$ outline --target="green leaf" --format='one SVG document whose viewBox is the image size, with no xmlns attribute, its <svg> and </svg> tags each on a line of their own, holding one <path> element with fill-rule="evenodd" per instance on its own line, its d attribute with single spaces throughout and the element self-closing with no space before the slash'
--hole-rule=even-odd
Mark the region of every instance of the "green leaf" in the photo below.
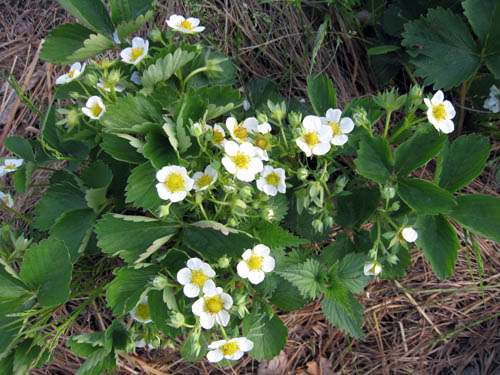
<svg viewBox="0 0 500 375">
<path fill-rule="evenodd" d="M 380 55 L 399 50 L 402 47 L 395 45 L 380 45 L 382 46 L 378 46 L 370 48 L 367 51 L 368 56 Z"/>
<path fill-rule="evenodd" d="M 93 30 L 102 34 L 104 34 L 111 38 L 114 32 L 114 28 L 105 6 L 101 0 L 58 0 L 59 4 L 71 14 Z"/>
<path fill-rule="evenodd" d="M 457 198 L 457 206 L 455 206 L 449 216 L 455 220 L 460 224 L 472 232 L 496 242 L 500 244 L 500 199 L 493 196 L 477 194 L 471 195 L 459 195 Z"/>
<path fill-rule="evenodd" d="M 397 191 L 399 197 L 409 206 L 419 214 L 426 214 L 430 215 L 442 213 L 449 213 L 456 204 L 455 199 L 452 194 L 430 182 L 420 179 L 399 178 L 398 180 Z"/>
<path fill-rule="evenodd" d="M 327 75 L 321 74 L 314 77 L 308 77 L 307 82 L 307 92 L 311 103 L 315 112 L 319 116 L 325 116 L 327 110 L 331 108 L 337 108 L 336 92 L 331 81 Z"/>
<path fill-rule="evenodd" d="M 5 147 L 26 161 L 35 162 L 35 158 L 32 147 L 29 141 L 25 139 L 18 136 L 10 136 L 5 139 L 4 144 Z"/>
<path fill-rule="evenodd" d="M 350 239 L 346 232 L 337 232 L 334 241 L 327 246 L 322 249 L 321 254 L 323 262 L 329 267 L 330 267 L 341 261 L 342 258 L 351 252 L 355 251 L 354 245 Z"/>
<path fill-rule="evenodd" d="M 160 206 L 163 202 L 159 197 L 156 189 L 156 185 L 158 182 L 156 179 L 156 172 L 149 161 L 133 169 L 128 181 L 126 189 L 126 203 L 133 203 L 137 206 L 148 210 Z"/>
<path fill-rule="evenodd" d="M 411 257 L 408 249 L 399 246 L 397 253 L 395 253 L 399 260 L 398 263 L 394 264 L 389 263 L 385 258 L 382 264 L 382 272 L 380 276 L 382 279 L 389 280 L 395 280 L 404 277 L 406 274 L 406 272 L 411 265 Z"/>
<path fill-rule="evenodd" d="M 81 177 L 85 185 L 90 188 L 86 192 L 85 197 L 89 207 L 93 208 L 96 213 L 99 212 L 100 208 L 107 200 L 106 193 L 107 195 L 108 188 L 113 178 L 113 174 L 109 166 L 100 160 L 97 160 L 82 171 Z"/>
<path fill-rule="evenodd" d="M 114 105 L 109 105 L 106 111 L 100 121 L 106 127 L 109 132 L 118 133 L 132 133 L 145 134 L 151 127 L 156 128 L 160 126 L 155 124 L 163 123 L 162 112 L 161 106 L 151 98 L 139 94 L 135 96 L 130 94 L 125 97 L 120 97 Z"/>
<path fill-rule="evenodd" d="M 125 40 L 127 37 L 140 28 L 154 16 L 154 10 L 150 10 L 143 14 L 139 15 L 136 19 L 126 22 L 122 22 L 116 26 L 118 37 L 121 41 Z"/>
<path fill-rule="evenodd" d="M 159 271 L 159 267 L 155 265 L 150 266 L 137 269 L 124 267 L 119 269 L 115 272 L 116 276 L 114 280 L 106 286 L 107 292 L 106 297 L 108 304 L 112 309 L 114 316 L 120 316 L 129 312 L 137 305 L 143 293 L 157 274 Z"/>
<path fill-rule="evenodd" d="M 278 355 L 280 351 L 284 349 L 287 339 L 288 331 L 286 327 L 277 315 L 268 316 L 267 314 L 262 311 L 259 305 L 255 304 L 250 314 L 245 317 L 242 330 L 243 336 L 254 342 L 254 347 L 249 353 L 255 360 L 271 359 Z"/>
<path fill-rule="evenodd" d="M 147 253 L 151 248 L 158 249 L 156 241 L 165 237 L 170 237 L 178 231 L 177 226 L 171 226 L 157 220 L 145 217 L 141 217 L 112 214 L 106 214 L 102 219 L 98 221 L 95 230 L 98 237 L 98 245 L 104 253 L 114 256 L 118 255 L 129 263 L 135 262 L 143 253 Z"/>
<path fill-rule="evenodd" d="M 346 287 L 346 289 L 355 294 L 362 293 L 366 284 L 371 278 L 364 275 L 363 268 L 364 264 L 368 261 L 368 256 L 364 254 L 355 253 L 351 253 L 344 256 L 340 262 L 337 271 L 336 280 Z"/>
<path fill-rule="evenodd" d="M 93 210 L 88 208 L 67 211 L 60 216 L 50 231 L 51 237 L 61 241 L 65 244 L 68 249 L 71 263 L 75 263 L 78 258 L 84 251 L 87 246 L 94 224 L 96 218 Z"/>
<path fill-rule="evenodd" d="M 0 303 L 0 358 L 2 358 L 8 353 L 10 349 L 16 345 L 20 338 L 18 335 L 20 329 L 24 326 L 22 321 L 17 321 L 18 317 L 8 317 L 5 315 L 10 314 L 20 313 L 32 308 L 35 303 L 35 299 L 20 298 L 13 300 Z"/>
<path fill-rule="evenodd" d="M 392 170 L 392 157 L 388 141 L 381 137 L 374 137 L 372 138 L 365 138 L 360 143 L 360 148 L 358 152 L 358 157 L 355 161 L 358 173 L 368 178 L 381 184 L 384 184 L 390 181 L 390 177 Z"/>
<path fill-rule="evenodd" d="M 189 52 L 178 48 L 173 54 L 169 53 L 164 57 L 158 59 L 155 63 L 150 65 L 147 70 L 145 70 L 142 76 L 142 83 L 145 88 L 153 88 L 158 83 L 166 81 L 180 69 L 192 60 L 197 55 L 193 52 Z"/>
<path fill-rule="evenodd" d="M 62 242 L 54 239 L 46 239 L 37 244 L 32 245 L 27 251 L 21 269 L 20 277 L 27 286 L 37 291 L 38 299 L 41 306 L 50 306 L 62 304 L 66 301 L 69 295 L 69 284 L 71 280 L 72 267 L 68 250 Z"/>
<path fill-rule="evenodd" d="M 14 356 L 13 368 L 14 372 L 8 375 L 25 375 L 30 372 L 29 370 L 39 367 L 46 363 L 49 359 L 50 355 L 49 351 L 45 348 L 35 344 L 34 339 L 26 339 L 16 348 Z"/>
<path fill-rule="evenodd" d="M 115 350 L 126 350 L 129 346 L 134 344 L 131 334 L 129 329 L 124 326 L 119 320 L 114 320 L 110 326 L 107 329 L 105 333 L 105 347 L 111 347 Z"/>
<path fill-rule="evenodd" d="M 490 144 L 488 138 L 474 134 L 462 136 L 455 140 L 451 145 L 446 145 L 442 152 L 438 162 L 437 168 L 440 173 L 437 172 L 435 179 L 439 186 L 451 192 L 455 192 L 467 185 L 482 172 L 490 152 Z"/>
<path fill-rule="evenodd" d="M 110 372 L 116 369 L 116 363 L 117 359 L 113 351 L 108 348 L 100 348 L 89 355 L 86 361 L 82 364 L 78 370 L 75 375 L 101 375 L 108 371 Z"/>
<path fill-rule="evenodd" d="M 67 23 L 59 26 L 51 31 L 44 42 L 40 56 L 43 60 L 62 65 L 69 64 L 73 62 L 70 57 L 78 50 L 84 47 L 84 42 L 89 39 L 93 32 L 82 25 L 75 23 Z"/>
<path fill-rule="evenodd" d="M 469 21 L 483 48 L 489 49 L 491 47 L 498 49 L 498 41 L 500 38 L 500 24 L 498 21 L 500 18 L 500 3 L 496 0 L 466 0 L 461 3 L 464 9 L 464 13 Z"/>
<path fill-rule="evenodd" d="M 398 176 L 406 176 L 416 169 L 424 165 L 440 152 L 444 146 L 447 140 L 447 136 L 438 132 L 437 133 L 433 127 L 427 126 L 429 127 L 420 127 L 412 137 L 397 147 L 394 152 L 395 171 Z"/>
<path fill-rule="evenodd" d="M 295 236 L 287 230 L 283 228 L 277 224 L 261 221 L 253 222 L 251 228 L 249 228 L 260 241 L 262 243 L 267 246 L 271 248 L 284 247 L 294 247 L 309 243 L 309 241 L 301 239 Z"/>
<path fill-rule="evenodd" d="M 306 298 L 313 299 L 317 297 L 321 294 L 323 287 L 323 280 L 325 275 L 323 267 L 317 260 L 311 258 L 304 263 L 279 272 L 278 274 L 290 282 L 299 289 L 301 295 Z"/>
<path fill-rule="evenodd" d="M 99 54 L 113 48 L 113 44 L 110 39 L 101 34 L 93 34 L 83 42 L 83 46 L 74 52 L 67 60 L 69 63 L 77 61 L 83 61 L 90 58 L 94 57 Z"/>
<path fill-rule="evenodd" d="M 201 337 L 197 337 L 191 333 L 183 343 L 180 349 L 181 354 L 183 358 L 189 361 L 196 361 L 202 359 L 206 355 L 207 351 L 207 347 L 205 343 L 201 340 Z"/>
<path fill-rule="evenodd" d="M 166 304 L 163 299 L 163 291 L 152 290 L 148 295 L 148 304 L 151 318 L 154 323 L 159 330 L 168 337 L 176 330 L 168 325 L 170 317 L 170 312 Z"/>
<path fill-rule="evenodd" d="M 188 92 L 188 96 L 198 96 L 207 100 L 209 104 L 208 107 L 207 120 L 214 119 L 223 115 L 228 112 L 232 111 L 237 106 L 242 104 L 243 100 L 239 91 L 231 88 L 231 86 L 215 86 L 213 87 L 205 86 L 197 89 L 189 88 Z"/>
<path fill-rule="evenodd" d="M 452 276 L 453 271 L 457 257 L 458 251 L 460 247 L 456 232 L 449 222 L 441 215 L 435 216 L 420 216 L 417 221 L 416 228 L 418 235 L 417 246 L 423 250 L 426 258 L 431 265 L 435 274 L 441 279 Z"/>
<path fill-rule="evenodd" d="M 87 203 L 83 192 L 76 186 L 69 181 L 65 181 L 64 183 L 56 184 L 49 187 L 49 188 L 37 206 L 34 211 L 35 215 L 34 224 L 37 229 L 42 230 L 46 230 L 50 228 L 63 213 L 71 210 L 87 208 Z"/>
<path fill-rule="evenodd" d="M 144 156 L 150 160 L 153 165 L 156 169 L 160 169 L 165 166 L 179 163 L 178 162 L 177 155 L 175 151 L 172 147 L 167 137 L 166 137 L 159 131 L 152 131 L 147 134 L 146 138 L 146 142 L 144 146 Z"/>
<path fill-rule="evenodd" d="M 350 191 L 348 195 L 342 195 L 337 198 L 337 210 L 336 208 L 337 215 L 335 218 L 335 222 L 342 227 L 354 227 L 359 228 L 373 213 L 377 209 L 380 199 L 380 190 L 376 187 L 365 187 Z"/>
<path fill-rule="evenodd" d="M 480 66 L 480 54 L 469 30 L 461 18 L 450 10 L 446 10 L 442 8 L 429 9 L 427 15 L 405 24 L 402 45 L 412 49 L 408 51 L 412 57 L 411 62 L 416 66 L 415 75 L 425 77 L 424 85 L 434 84 L 434 88 L 442 88 L 446 90 L 456 86 L 472 77 Z"/>
<path fill-rule="evenodd" d="M 78 355 L 87 357 L 94 352 L 100 348 L 104 346 L 105 333 L 103 330 L 102 332 L 90 333 L 73 336 L 69 338 L 66 344 L 74 353 Z"/>
<path fill-rule="evenodd" d="M 102 134 L 102 140 L 101 147 L 110 155 L 114 158 L 118 160 L 134 164 L 142 164 L 145 160 L 142 155 L 137 152 L 136 148 L 130 145 L 129 141 L 121 137 L 109 134 Z"/>
<path fill-rule="evenodd" d="M 269 279 L 273 278 L 276 282 L 276 285 L 274 289 L 270 298 L 270 302 L 277 306 L 280 309 L 286 311 L 294 311 L 299 310 L 305 306 L 309 302 L 310 298 L 305 298 L 300 294 L 299 289 L 290 282 L 274 273 L 274 274 L 267 276 L 264 280 L 264 284 L 268 278 Z"/>
<path fill-rule="evenodd" d="M 231 257 L 240 257 L 241 255 L 246 249 L 253 248 L 256 242 L 254 239 L 243 233 L 229 233 L 227 236 L 220 231 L 209 228 L 202 228 L 194 226 L 187 226 L 183 228 L 182 237 L 182 242 L 205 257 L 212 261 L 216 261 L 221 257 L 225 255 Z"/>
<path fill-rule="evenodd" d="M 154 8 L 155 0 L 110 0 L 112 20 L 115 25 L 117 25 L 123 22 L 127 22 L 132 21 L 138 18 L 139 16 L 144 15 L 150 11 Z"/>
<path fill-rule="evenodd" d="M 363 307 L 352 295 L 348 294 L 345 300 L 345 304 L 342 305 L 331 299 L 325 297 L 322 302 L 322 310 L 325 317 L 331 324 L 349 334 L 359 339 L 363 339 L 363 332 L 361 327 L 363 322 Z M 353 313 L 349 313 L 350 310 Z"/>
<path fill-rule="evenodd" d="M 24 163 L 22 167 L 17 170 L 14 174 L 13 179 L 14 185 L 18 193 L 23 194 L 27 191 L 32 175 L 36 168 L 35 164 L 28 161 Z"/>
<path fill-rule="evenodd" d="M 19 280 L 15 278 L 4 269 L 4 267 L 0 266 L 0 303 L 18 299 L 29 293 L 24 284 Z"/>
</svg>

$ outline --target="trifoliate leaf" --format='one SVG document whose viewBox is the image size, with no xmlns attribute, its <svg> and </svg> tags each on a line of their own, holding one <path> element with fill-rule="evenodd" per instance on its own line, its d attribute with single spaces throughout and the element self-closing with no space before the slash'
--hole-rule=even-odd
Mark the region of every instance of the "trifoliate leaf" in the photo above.
<svg viewBox="0 0 500 375">
<path fill-rule="evenodd" d="M 451 192 L 455 192 L 467 185 L 483 171 L 490 152 L 490 143 L 488 138 L 480 135 L 472 134 L 457 138 L 451 145 L 447 144 L 441 153 L 440 157 L 438 158 L 437 169 L 435 180 L 439 186 Z"/>
<path fill-rule="evenodd" d="M 430 263 L 435 274 L 441 279 L 452 276 L 453 271 L 460 246 L 455 229 L 451 225 L 445 217 L 441 215 L 431 216 L 419 216 L 416 224 L 416 228 L 418 235 L 417 246 L 423 250 L 426 259 Z"/>
<path fill-rule="evenodd" d="M 52 238 L 50 238 L 33 245 L 27 250 L 21 269 L 20 277 L 27 286 L 37 292 L 38 300 L 41 306 L 49 306 L 58 305 L 64 303 L 69 295 L 69 284 L 71 279 L 72 267 L 68 250 L 62 242 Z"/>
<path fill-rule="evenodd" d="M 112 255 L 118 255 L 129 263 L 136 262 L 139 258 L 144 259 L 163 245 L 167 241 L 161 241 L 168 236 L 167 240 L 179 230 L 176 226 L 170 226 L 158 220 L 150 219 L 147 221 L 133 221 L 135 218 L 122 215 L 107 214 L 96 224 L 95 231 L 98 237 L 98 245 L 104 253 Z M 146 253 L 146 256 L 141 256 Z"/>
<path fill-rule="evenodd" d="M 322 311 L 328 321 L 334 326 L 359 339 L 363 339 L 363 332 L 361 327 L 363 322 L 363 306 L 350 294 L 348 294 L 345 300 L 342 304 L 339 303 L 340 299 L 336 301 L 325 297 L 322 302 Z"/>
<path fill-rule="evenodd" d="M 360 143 L 360 148 L 358 152 L 358 157 L 355 161 L 358 173 L 368 178 L 381 184 L 389 182 L 392 169 L 392 157 L 388 141 L 384 138 L 380 137 L 375 137 L 371 138 L 365 138 Z"/>
<path fill-rule="evenodd" d="M 406 23 L 403 38 L 402 45 L 412 50 L 408 51 L 412 57 L 411 62 L 416 66 L 415 75 L 425 78 L 424 85 L 433 84 L 435 89 L 440 88 L 447 90 L 458 85 L 472 77 L 480 66 L 480 53 L 470 32 L 461 18 L 450 10 L 439 8 L 430 9 L 425 17 Z"/>
<path fill-rule="evenodd" d="M 114 280 L 106 286 L 107 292 L 106 297 L 108 304 L 112 309 L 115 316 L 120 316 L 130 311 L 136 306 L 140 299 L 142 294 L 152 281 L 159 271 L 159 267 L 155 265 L 150 266 L 137 269 L 133 268 L 120 268 L 115 272 L 116 276 Z"/>
<path fill-rule="evenodd" d="M 173 54 L 169 53 L 164 57 L 159 59 L 153 64 L 149 66 L 142 76 L 142 83 L 145 88 L 151 88 L 158 83 L 167 80 L 175 73 L 194 58 L 196 54 L 192 52 L 188 52 L 178 48 Z"/>
<path fill-rule="evenodd" d="M 69 64 L 73 62 L 70 57 L 78 50 L 84 47 L 84 41 L 90 38 L 93 33 L 93 31 L 77 23 L 65 23 L 53 29 L 47 37 L 43 45 L 42 50 L 40 55 L 43 60 L 62 65 Z"/>
<path fill-rule="evenodd" d="M 156 179 L 156 172 L 149 161 L 133 169 L 128 181 L 126 189 L 126 202 L 129 203 L 133 202 L 136 206 L 141 207 L 147 210 L 150 209 L 155 208 L 161 205 L 163 201 L 159 198 L 156 186 L 158 182 Z"/>
<path fill-rule="evenodd" d="M 309 259 L 304 263 L 283 271 L 278 272 L 280 276 L 291 282 L 295 286 L 298 288 L 302 296 L 306 298 L 312 299 L 317 297 L 321 294 L 324 282 L 325 272 L 321 263 L 314 259 Z"/>
<path fill-rule="evenodd" d="M 458 205 L 454 207 L 449 216 L 466 228 L 475 233 L 498 243 L 500 243 L 500 199 L 495 196 L 476 194 L 470 195 L 458 195 L 457 200 Z"/>
<path fill-rule="evenodd" d="M 263 312 L 261 306 L 254 304 L 250 314 L 245 317 L 242 330 L 243 336 L 254 342 L 254 348 L 248 353 L 256 360 L 270 359 L 276 356 L 285 346 L 287 339 L 288 332 L 286 327 L 277 315 L 269 316 Z"/>
</svg>

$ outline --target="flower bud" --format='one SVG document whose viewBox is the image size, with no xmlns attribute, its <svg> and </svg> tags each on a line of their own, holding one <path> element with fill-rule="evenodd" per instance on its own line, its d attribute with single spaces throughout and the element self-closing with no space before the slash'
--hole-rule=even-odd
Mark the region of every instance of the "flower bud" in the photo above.
<svg viewBox="0 0 500 375">
<path fill-rule="evenodd" d="M 273 219 L 275 215 L 274 210 L 271 208 L 267 208 L 262 211 L 262 216 L 264 219 L 269 221 Z"/>
<path fill-rule="evenodd" d="M 390 186 L 386 186 L 382 191 L 382 197 L 387 200 L 393 199 L 395 195 L 395 191 L 394 187 Z"/>
<path fill-rule="evenodd" d="M 91 63 L 95 66 L 102 69 L 109 69 L 113 64 L 113 62 L 108 58 L 103 58 L 97 61 L 92 60 Z"/>
<path fill-rule="evenodd" d="M 216 74 L 219 73 L 223 71 L 221 64 L 229 59 L 225 58 L 213 58 L 211 59 L 207 59 L 206 62 L 206 66 L 207 70 L 205 72 L 206 76 L 210 78 L 214 78 L 218 75 Z"/>
<path fill-rule="evenodd" d="M 154 42 L 160 42 L 162 39 L 162 32 L 158 29 L 155 28 L 149 33 L 148 38 Z"/>
<path fill-rule="evenodd" d="M 111 86 L 115 86 L 119 83 L 121 79 L 121 75 L 119 70 L 115 69 L 113 69 L 109 74 L 107 80 L 107 81 Z"/>
<path fill-rule="evenodd" d="M 195 137 L 199 137 L 203 134 L 204 130 L 201 124 L 197 122 L 193 124 L 192 125 L 190 129 L 191 135 Z"/>
<path fill-rule="evenodd" d="M 239 196 L 243 199 L 251 199 L 252 197 L 253 190 L 251 186 L 243 186 L 239 191 Z M 245 206 L 246 208 L 246 205 Z"/>
<path fill-rule="evenodd" d="M 95 86 L 98 82 L 98 78 L 95 74 L 91 73 L 86 75 L 85 76 L 84 82 L 89 86 Z"/>
<path fill-rule="evenodd" d="M 245 99 L 243 102 L 243 110 L 246 111 L 250 110 L 251 106 L 250 102 L 249 101 Z"/>
<path fill-rule="evenodd" d="M 230 259 L 227 257 L 222 257 L 218 259 L 218 264 L 219 268 L 225 268 L 229 267 L 230 263 Z"/>
<path fill-rule="evenodd" d="M 389 263 L 394 265 L 398 263 L 399 262 L 399 258 L 396 255 L 392 254 L 388 254 L 387 256 L 387 260 Z"/>
<path fill-rule="evenodd" d="M 152 283 L 153 287 L 154 288 L 158 290 L 163 290 L 168 284 L 168 279 L 163 275 L 159 275 L 155 277 Z"/>
<path fill-rule="evenodd" d="M 175 328 L 179 328 L 185 325 L 185 318 L 183 314 L 179 312 L 177 312 L 171 316 L 170 320 L 169 325 Z"/>
<path fill-rule="evenodd" d="M 300 168 L 297 172 L 297 178 L 302 181 L 306 181 L 308 177 L 309 173 L 308 169 L 306 168 Z"/>
<path fill-rule="evenodd" d="M 312 226 L 315 231 L 316 232 L 320 233 L 323 232 L 324 227 L 323 223 L 320 219 L 316 219 L 312 221 Z"/>
<path fill-rule="evenodd" d="M 418 106 L 422 103 L 423 99 L 423 87 L 422 87 L 418 85 L 412 85 L 410 89 L 409 95 L 411 99 L 413 107 L 414 106 Z"/>
<path fill-rule="evenodd" d="M 78 100 L 76 99 L 84 98 L 77 92 L 70 92 L 69 96 L 73 99 Z"/>
<path fill-rule="evenodd" d="M 302 120 L 302 114 L 300 113 L 294 112 L 290 112 L 288 115 L 288 121 L 293 128 L 295 128 L 301 126 Z"/>
<path fill-rule="evenodd" d="M 275 104 L 269 100 L 268 100 L 267 104 L 269 109 L 271 112 L 271 118 L 272 118 L 281 123 L 281 122 L 284 118 L 286 115 L 286 105 L 284 101 L 278 104 Z"/>
<path fill-rule="evenodd" d="M 356 107 L 354 111 L 352 118 L 354 122 L 357 126 L 361 126 L 366 128 L 370 128 L 371 126 L 371 122 L 368 118 L 368 115 L 366 110 L 362 107 Z"/>
<path fill-rule="evenodd" d="M 79 111 L 75 109 L 72 109 L 67 112 L 66 117 L 67 122 L 70 126 L 74 126 L 79 124 L 80 122 L 79 117 L 80 119 L 80 113 Z"/>
<path fill-rule="evenodd" d="M 265 113 L 259 112 L 257 115 L 257 119 L 259 123 L 259 124 L 263 124 L 268 122 L 268 117 Z"/>
<path fill-rule="evenodd" d="M 234 228 L 238 226 L 239 222 L 234 218 L 230 218 L 227 222 L 227 226 L 232 227 Z"/>
</svg>

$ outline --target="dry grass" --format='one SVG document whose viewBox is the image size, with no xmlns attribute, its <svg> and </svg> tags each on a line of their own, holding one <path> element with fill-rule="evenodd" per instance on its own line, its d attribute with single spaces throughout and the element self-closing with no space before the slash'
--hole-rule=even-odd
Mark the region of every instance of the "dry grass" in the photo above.
<svg viewBox="0 0 500 375">
<path fill-rule="evenodd" d="M 360 298 L 365 308 L 365 341 L 353 340 L 324 321 L 318 301 L 299 311 L 280 315 L 290 331 L 286 349 L 275 360 L 258 363 L 247 357 L 234 368 L 220 368 L 203 361 L 193 363 L 182 360 L 178 352 L 173 350 L 143 351 L 122 357 L 119 374 L 277 374 L 317 375 L 343 374 L 452 374 L 483 375 L 500 373 L 500 265 L 498 244 L 477 238 L 481 246 L 485 266 L 484 283 L 484 299 L 478 285 L 477 268 L 474 255 L 470 254 L 473 279 L 470 273 L 465 248 L 460 250 L 453 278 L 441 282 L 435 277 L 420 252 L 413 253 L 413 265 L 406 277 L 398 283 L 377 280 L 371 283 Z M 282 94 L 288 98 L 305 96 L 305 79 L 311 67 L 310 55 L 317 29 L 328 13 L 336 31 L 327 35 L 312 70 L 326 72 L 335 83 L 341 107 L 353 98 L 373 92 L 374 84 L 366 66 L 359 40 L 349 32 L 349 28 L 337 13 L 315 2 L 315 7 L 304 7 L 304 14 L 285 2 L 262 4 L 258 0 L 238 1 L 230 0 L 190 1 L 190 7 L 180 0 L 161 1 L 158 7 L 157 24 L 164 29 L 164 19 L 172 13 L 200 15 L 208 30 L 201 38 L 233 58 L 237 64 L 242 85 L 250 77 L 266 77 L 282 85 Z M 38 60 L 38 50 L 41 40 L 55 25 L 68 21 L 70 17 L 53 1 L 11 0 L 0 3 L 0 70 L 12 73 L 25 89 L 30 99 L 42 107 L 48 103 L 55 78 L 61 70 Z M 4 83 L 0 89 L 0 117 L 2 141 L 6 135 L 37 136 L 39 118 L 20 103 L 10 88 Z M 64 340 L 54 354 L 54 362 L 41 369 L 33 370 L 31 374 L 73 375 L 83 360 L 64 347 Z M 87 309 L 70 333 L 77 334 L 97 329 L 104 329 L 111 319 L 103 301 L 99 300 Z M 468 188 L 467 192 L 499 195 L 492 174 L 485 173 Z M 30 212 L 38 198 L 37 190 L 16 199 L 16 208 L 22 212 Z M 72 301 L 55 312 L 61 316 L 81 302 Z M 38 174 L 34 183 L 45 183 L 48 174 Z M 463 233 L 459 231 L 461 243 L 465 246 Z M 493 153 L 498 155 L 499 147 L 495 144 Z"/>
</svg>

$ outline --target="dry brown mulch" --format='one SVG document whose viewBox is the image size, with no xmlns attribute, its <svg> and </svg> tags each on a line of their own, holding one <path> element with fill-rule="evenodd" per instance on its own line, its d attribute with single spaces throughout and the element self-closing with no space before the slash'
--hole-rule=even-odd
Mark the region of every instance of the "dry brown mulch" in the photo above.
<svg viewBox="0 0 500 375">
<path fill-rule="evenodd" d="M 477 237 L 481 247 L 484 264 L 484 295 L 479 287 L 478 270 L 473 252 L 469 250 L 469 267 L 464 234 L 458 231 L 462 244 L 453 278 L 443 281 L 437 279 L 419 251 L 413 254 L 413 266 L 399 283 L 377 280 L 369 284 L 360 299 L 365 308 L 365 341 L 352 339 L 328 324 L 323 318 L 318 301 L 299 311 L 280 315 L 289 329 L 287 348 L 275 359 L 258 363 L 246 358 L 234 368 L 220 368 L 203 361 L 193 363 L 182 360 L 176 350 L 142 351 L 122 357 L 119 374 L 261 374 L 329 375 L 334 374 L 441 374 L 487 375 L 500 373 L 500 271 L 499 245 Z M 242 80 L 254 77 L 267 77 L 282 85 L 282 93 L 288 97 L 305 97 L 305 79 L 310 69 L 310 54 L 316 33 L 325 13 L 329 13 L 336 31 L 327 35 L 312 70 L 327 72 L 337 87 L 340 107 L 354 98 L 374 92 L 375 86 L 365 62 L 360 42 L 333 8 L 308 8 L 301 14 L 288 1 L 262 4 L 258 1 L 209 0 L 201 1 L 161 0 L 158 6 L 157 24 L 166 27 L 163 20 L 173 13 L 200 16 L 208 30 L 202 37 L 235 60 Z M 0 71 L 12 73 L 25 89 L 30 99 L 41 107 L 49 102 L 54 81 L 62 69 L 38 60 L 40 41 L 53 27 L 71 19 L 54 1 L 25 0 L 8 0 L 0 3 Z M 0 88 L 0 120 L 2 140 L 6 135 L 37 136 L 39 118 L 23 105 L 5 83 Z M 75 373 L 83 359 L 75 356 L 63 344 L 54 352 L 54 361 L 43 369 L 32 370 L 32 374 L 71 375 Z M 86 332 L 94 323 L 105 327 L 110 313 L 101 307 L 93 305 L 72 329 L 73 334 Z M 498 195 L 498 187 L 488 171 L 467 188 L 467 192 Z M 38 198 L 36 193 L 30 193 L 17 200 L 16 208 L 23 212 L 31 210 Z M 303 25 L 309 25 L 309 44 L 304 43 L 307 35 Z M 37 184 L 46 181 L 46 174 L 37 176 Z M 65 306 L 56 312 L 63 315 Z M 495 154 L 500 150 L 495 144 Z"/>
</svg>

